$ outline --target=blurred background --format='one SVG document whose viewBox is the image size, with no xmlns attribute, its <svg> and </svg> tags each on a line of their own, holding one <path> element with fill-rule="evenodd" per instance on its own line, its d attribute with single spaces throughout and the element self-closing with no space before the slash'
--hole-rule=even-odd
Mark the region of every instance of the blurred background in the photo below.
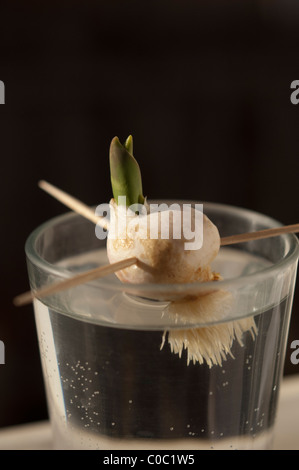
<svg viewBox="0 0 299 470">
<path fill-rule="evenodd" d="M 91 205 L 109 201 L 111 194 L 107 151 L 111 140 L 116 134 L 122 141 L 131 133 L 134 138 L 134 152 L 142 170 L 144 193 L 151 198 L 173 198 L 215 201 L 245 207 L 268 214 L 286 224 L 299 223 L 298 197 L 299 107 L 290 103 L 291 82 L 299 78 L 298 46 L 299 4 L 297 0 L 258 0 L 254 1 L 194 0 L 108 1 L 0 1 L 0 78 L 5 84 L 6 105 L 0 106 L 1 209 L 1 284 L 0 339 L 5 343 L 6 365 L 0 365 L 0 427 L 48 418 L 32 307 L 15 308 L 12 303 L 13 296 L 29 289 L 23 243 L 34 228 L 49 218 L 65 212 L 65 208 L 36 187 L 38 180 L 45 179 Z M 285 375 L 299 373 L 299 367 L 290 362 L 290 343 L 299 337 L 299 290 L 297 286 L 285 365 Z"/>
</svg>

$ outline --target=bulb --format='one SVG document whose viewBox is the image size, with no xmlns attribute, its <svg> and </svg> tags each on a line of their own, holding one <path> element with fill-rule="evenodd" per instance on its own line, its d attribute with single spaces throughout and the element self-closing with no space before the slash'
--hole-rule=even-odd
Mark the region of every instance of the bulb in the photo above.
<svg viewBox="0 0 299 470">
<path fill-rule="evenodd" d="M 116 238 L 114 230 L 109 230 L 107 242 L 107 250 L 108 260 L 112 263 L 131 257 L 137 257 L 138 263 L 116 273 L 121 282 L 136 283 L 185 283 L 197 281 L 201 282 L 219 280 L 221 275 L 212 272 L 210 265 L 220 250 L 220 236 L 217 228 L 206 215 L 202 214 L 202 246 L 197 250 L 186 249 L 186 237 L 175 238 L 174 222 L 180 220 L 181 211 L 166 211 L 154 213 L 151 212 L 138 216 L 131 212 L 123 206 L 117 207 L 113 199 L 112 206 L 110 225 L 123 227 Z M 202 292 L 197 296 L 188 296 L 169 302 L 166 308 L 167 313 L 176 320 L 186 324 L 186 328 L 164 331 L 162 339 L 161 350 L 163 347 L 167 336 L 171 351 L 181 357 L 185 348 L 187 352 L 187 363 L 207 363 L 209 367 L 216 365 L 221 365 L 228 356 L 232 356 L 231 349 L 234 339 L 242 346 L 242 337 L 245 332 L 250 332 L 253 340 L 257 334 L 257 329 L 253 318 L 221 323 L 232 307 L 233 298 L 232 293 L 216 288 L 207 292 Z M 169 238 L 163 238 L 163 216 L 169 219 Z M 190 326 L 190 322 L 195 324 L 204 323 L 209 323 L 209 320 L 220 323 L 199 328 Z M 158 226 L 157 238 L 151 238 L 150 226 Z M 191 216 L 193 227 L 196 215 L 195 209 L 191 208 Z"/>
<path fill-rule="evenodd" d="M 122 227 L 115 237 L 116 231 L 109 231 L 107 242 L 107 253 L 110 264 L 131 257 L 138 257 L 139 263 L 116 273 L 121 282 L 138 283 L 185 283 L 197 281 L 206 281 L 218 279 L 218 275 L 211 271 L 210 264 L 217 255 L 220 247 L 220 236 L 217 228 L 206 215 L 202 213 L 202 246 L 198 249 L 186 249 L 187 244 L 193 241 L 186 238 L 184 228 L 184 221 L 181 210 L 168 210 L 136 215 L 123 206 L 117 206 L 112 199 L 111 223 Z M 191 221 L 189 221 L 190 227 L 196 227 L 195 218 L 198 213 L 196 209 L 190 208 Z M 169 236 L 164 239 L 165 220 L 169 220 Z M 177 227 L 180 222 L 180 238 L 174 238 L 178 235 Z M 154 232 L 155 238 L 151 238 Z M 151 233 L 154 226 L 155 230 Z"/>
</svg>

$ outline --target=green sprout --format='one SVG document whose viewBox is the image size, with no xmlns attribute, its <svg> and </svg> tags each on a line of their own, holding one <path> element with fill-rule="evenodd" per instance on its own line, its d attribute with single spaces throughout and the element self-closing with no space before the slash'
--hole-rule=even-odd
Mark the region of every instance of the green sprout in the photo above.
<svg viewBox="0 0 299 470">
<path fill-rule="evenodd" d="M 109 157 L 110 161 L 110 171 L 113 196 L 117 204 L 119 203 L 119 196 L 126 196 L 126 206 L 128 207 L 133 204 L 143 204 L 145 200 L 143 195 L 141 174 L 139 166 L 133 155 L 133 139 L 131 135 L 125 141 L 124 145 L 122 145 L 117 137 L 113 137 L 110 147 L 110 153 Z"/>
</svg>

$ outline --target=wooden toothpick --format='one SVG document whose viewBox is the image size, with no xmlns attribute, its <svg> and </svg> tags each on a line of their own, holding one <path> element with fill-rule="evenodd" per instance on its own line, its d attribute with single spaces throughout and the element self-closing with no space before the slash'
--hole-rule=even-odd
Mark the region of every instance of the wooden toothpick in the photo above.
<svg viewBox="0 0 299 470">
<path fill-rule="evenodd" d="M 38 184 L 39 187 L 69 208 L 75 212 L 81 215 L 96 224 L 100 224 L 104 228 L 108 230 L 109 229 L 109 225 L 106 219 L 102 217 L 96 216 L 93 210 L 88 206 L 72 196 L 49 183 L 41 179 Z"/>
<path fill-rule="evenodd" d="M 101 224 L 102 227 L 109 230 L 108 221 L 104 218 L 96 216 L 93 210 L 82 202 L 51 184 L 43 180 L 41 180 L 38 184 L 41 189 L 42 189 L 65 205 L 72 210 L 78 213 L 92 222 Z M 287 233 L 295 233 L 299 232 L 299 224 L 294 224 L 286 226 L 241 234 L 224 237 L 221 238 L 221 246 L 229 245 L 239 243 L 260 239 L 268 238 Z"/>
<path fill-rule="evenodd" d="M 106 265 L 80 274 L 68 279 L 40 289 L 34 292 L 30 291 L 15 297 L 13 302 L 17 306 L 22 306 L 32 302 L 36 298 L 43 298 L 53 294 L 108 275 L 136 264 L 142 268 L 143 264 L 135 256 L 115 263 Z M 40 181 L 39 186 L 68 207 L 95 223 L 102 223 L 104 228 L 108 228 L 105 220 L 97 217 L 91 209 L 80 201 L 71 196 L 45 181 Z M 292 225 L 235 235 L 221 238 L 220 246 L 224 246 L 239 243 L 247 242 L 253 240 L 268 238 L 288 233 L 299 233 L 299 224 Z"/>
<path fill-rule="evenodd" d="M 96 279 L 103 277 L 136 264 L 143 269 L 143 263 L 139 261 L 135 256 L 115 263 L 102 266 L 75 276 L 71 278 L 40 289 L 39 291 L 33 292 L 29 291 L 14 298 L 13 305 L 20 306 L 28 304 L 36 298 L 43 298 L 53 294 L 90 281 Z M 263 239 L 276 236 L 287 233 L 294 233 L 299 232 L 299 224 L 294 224 L 277 228 L 264 230 L 255 232 L 251 232 L 227 237 L 221 239 L 221 246 L 244 242 L 259 239 Z"/>
<path fill-rule="evenodd" d="M 15 306 L 23 306 L 32 302 L 36 298 L 40 299 L 61 291 L 68 289 L 93 280 L 98 279 L 126 268 L 134 264 L 138 261 L 136 257 L 132 257 L 115 263 L 106 265 L 84 272 L 73 277 L 40 289 L 34 292 L 30 291 L 24 293 L 14 298 L 13 302 Z"/>
<path fill-rule="evenodd" d="M 262 231 L 250 232 L 221 238 L 221 246 L 229 245 L 238 243 L 247 242 L 253 240 L 263 239 L 277 236 L 288 233 L 299 233 L 299 224 L 290 225 L 276 228 L 261 230 Z"/>
</svg>

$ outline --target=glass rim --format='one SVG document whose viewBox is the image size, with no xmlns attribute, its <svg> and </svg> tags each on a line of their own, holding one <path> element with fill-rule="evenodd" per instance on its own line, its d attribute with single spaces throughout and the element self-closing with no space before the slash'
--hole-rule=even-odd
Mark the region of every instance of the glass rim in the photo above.
<svg viewBox="0 0 299 470">
<path fill-rule="evenodd" d="M 187 283 L 174 283 L 170 284 L 152 283 L 117 283 L 104 277 L 84 284 L 90 287 L 102 287 L 116 291 L 131 293 L 136 295 L 136 291 L 142 291 L 143 296 L 145 293 L 154 291 L 160 294 L 172 292 L 177 293 L 189 291 L 197 291 L 215 289 L 215 281 L 202 282 L 198 281 Z M 48 229 L 55 226 L 59 222 L 73 219 L 81 216 L 73 212 L 68 212 L 51 218 L 34 229 L 28 237 L 25 244 L 25 252 L 27 257 L 33 265 L 39 268 L 44 272 L 61 279 L 67 279 L 74 275 L 74 273 L 66 269 L 50 263 L 37 253 L 35 246 L 36 242 L 41 234 Z M 299 242 L 297 237 L 293 234 L 278 235 L 284 239 L 287 252 L 281 259 L 257 272 L 217 281 L 217 288 L 236 287 L 241 283 L 253 281 L 256 282 L 260 279 L 264 279 L 275 274 L 298 260 L 299 256 Z M 226 211 L 238 215 L 254 217 L 257 222 L 261 222 L 269 228 L 283 226 L 280 222 L 271 217 L 250 209 L 226 204 L 210 202 L 201 202 L 203 206 L 212 209 Z M 159 202 L 194 203 L 196 201 L 181 200 L 162 200 Z"/>
</svg>

